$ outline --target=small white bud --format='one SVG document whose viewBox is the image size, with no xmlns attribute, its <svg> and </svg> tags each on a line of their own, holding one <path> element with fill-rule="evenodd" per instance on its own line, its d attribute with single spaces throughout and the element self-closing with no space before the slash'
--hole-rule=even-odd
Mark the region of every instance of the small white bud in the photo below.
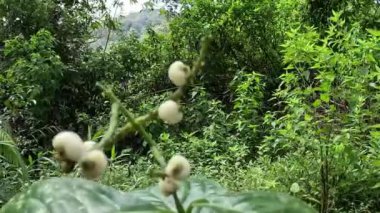
<svg viewBox="0 0 380 213">
<path fill-rule="evenodd" d="M 92 141 L 88 141 L 84 142 L 84 150 L 86 151 L 90 151 L 96 144 L 96 142 Z"/>
<path fill-rule="evenodd" d="M 159 186 L 161 193 L 165 196 L 169 196 L 173 194 L 178 190 L 179 184 L 176 180 L 170 177 L 165 177 L 164 179 L 160 179 L 159 182 Z"/>
<path fill-rule="evenodd" d="M 183 113 L 179 111 L 179 109 L 180 107 L 178 103 L 172 100 L 168 100 L 161 104 L 158 109 L 158 114 L 159 118 L 169 124 L 175 124 L 179 122 L 183 119 Z"/>
<path fill-rule="evenodd" d="M 180 155 L 175 155 L 169 160 L 167 165 L 165 169 L 165 174 L 177 180 L 183 180 L 189 176 L 191 171 L 191 167 L 189 161 L 184 157 Z"/>
<path fill-rule="evenodd" d="M 169 79 L 171 80 L 174 85 L 179 86 L 183 86 L 185 85 L 187 81 L 187 77 L 189 76 L 190 72 L 190 68 L 182 62 L 180 61 L 176 61 L 170 65 L 168 72 Z"/>
<path fill-rule="evenodd" d="M 92 150 L 90 151 L 85 153 L 81 159 L 80 162 L 82 173 L 87 179 L 91 179 L 93 180 L 97 179 L 103 174 L 106 169 L 107 165 L 107 158 L 103 151 L 99 150 Z"/>
<path fill-rule="evenodd" d="M 79 135 L 73 132 L 69 131 L 63 131 L 54 136 L 54 137 L 52 141 L 52 144 L 55 150 L 66 159 L 72 161 L 77 162 L 80 158 L 83 153 L 84 148 L 83 146 L 83 142 Z"/>
</svg>

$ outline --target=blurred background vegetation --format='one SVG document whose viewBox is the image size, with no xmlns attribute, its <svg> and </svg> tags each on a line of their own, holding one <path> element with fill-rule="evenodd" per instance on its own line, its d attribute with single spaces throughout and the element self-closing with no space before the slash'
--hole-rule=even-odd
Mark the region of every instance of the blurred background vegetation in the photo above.
<svg viewBox="0 0 380 213">
<path fill-rule="evenodd" d="M 15 194 L 37 180 L 62 175 L 50 152 L 52 137 L 61 130 L 74 130 L 84 138 L 98 141 L 107 126 L 110 110 L 109 103 L 94 84 L 101 81 L 112 86 L 125 105 L 137 114 L 147 113 L 163 101 L 174 88 L 167 77 L 167 68 L 174 60 L 182 60 L 189 64 L 197 57 L 202 36 L 211 34 L 213 38 L 205 69 L 183 101 L 185 117 L 179 125 L 173 127 L 157 122 L 148 127 L 167 157 L 180 152 L 189 159 L 194 167 L 194 174 L 213 178 L 231 190 L 242 191 L 254 189 L 280 191 L 297 196 L 324 212 L 380 212 L 380 1 L 376 0 L 217 0 L 148 1 L 142 11 L 123 16 L 115 16 L 102 0 L 30 0 L 26 1 L 0 0 L 0 206 Z M 147 171 L 154 166 L 146 144 L 139 135 L 131 135 L 119 141 L 109 153 L 111 166 L 101 182 L 123 190 L 129 190 L 146 186 L 151 183 Z M 164 7 L 157 8 L 158 3 Z"/>
</svg>

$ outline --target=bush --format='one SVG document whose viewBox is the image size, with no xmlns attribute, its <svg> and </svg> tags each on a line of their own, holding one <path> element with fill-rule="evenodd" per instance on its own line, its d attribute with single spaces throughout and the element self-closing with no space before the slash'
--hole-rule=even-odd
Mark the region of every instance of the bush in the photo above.
<svg viewBox="0 0 380 213">
<path fill-rule="evenodd" d="M 299 173 L 298 179 L 279 181 L 284 184 L 304 180 L 313 181 L 308 183 L 307 188 L 313 189 L 308 193 L 319 191 L 315 195 L 307 194 L 308 199 L 316 195 L 321 199 L 322 208 L 343 211 L 349 211 L 350 205 L 361 206 L 374 212 L 378 207 L 374 201 L 378 199 L 378 189 L 372 189 L 379 174 L 376 170 L 370 170 L 376 157 L 373 153 L 375 149 L 372 138 L 375 133 L 371 130 L 371 126 L 377 124 L 376 117 L 378 102 L 376 94 L 378 81 L 377 73 L 378 69 L 379 49 L 374 47 L 379 45 L 379 35 L 377 31 L 370 30 L 363 32 L 357 23 L 350 28 L 346 28 L 343 20 L 339 18 L 341 13 L 335 13 L 331 20 L 333 22 L 327 30 L 324 37 L 318 34 L 313 28 L 307 27 L 295 29 L 288 33 L 288 38 L 284 45 L 284 61 L 287 66 L 287 72 L 281 76 L 282 82 L 275 95 L 278 104 L 283 107 L 283 111 L 269 112 L 266 116 L 265 123 L 272 128 L 259 149 L 264 153 L 283 158 L 289 158 L 289 152 L 293 155 L 310 156 L 309 158 L 294 160 L 291 168 L 304 168 L 313 173 L 320 175 L 321 181 L 313 180 L 305 174 Z M 313 166 L 307 163 L 313 159 L 318 159 L 318 164 Z M 356 187 L 355 196 L 346 196 L 353 193 L 352 189 Z M 297 177 L 297 171 L 292 170 L 292 177 Z M 361 182 L 360 187 L 354 183 Z"/>
</svg>

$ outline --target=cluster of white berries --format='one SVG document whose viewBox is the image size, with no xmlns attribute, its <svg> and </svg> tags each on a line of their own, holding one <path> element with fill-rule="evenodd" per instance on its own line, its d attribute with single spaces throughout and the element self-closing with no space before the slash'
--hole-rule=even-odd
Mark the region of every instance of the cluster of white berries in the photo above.
<svg viewBox="0 0 380 213">
<path fill-rule="evenodd" d="M 95 148 L 96 143 L 92 141 L 83 142 L 79 135 L 70 131 L 64 131 L 57 134 L 52 140 L 52 144 L 56 152 L 56 157 L 60 162 L 62 169 L 67 172 L 71 171 L 77 162 L 79 165 L 82 173 L 85 178 L 96 180 L 105 172 L 107 165 L 107 158 L 103 151 L 96 149 Z M 165 169 L 165 176 L 159 180 L 159 187 L 163 195 L 167 196 L 171 195 L 177 191 L 181 181 L 185 180 L 190 174 L 190 170 L 191 170 L 189 161 L 181 155 L 174 155 L 169 161 Z M 158 117 L 169 124 L 175 124 L 180 122 L 183 118 L 183 114 L 180 110 L 180 106 L 175 100 L 168 100 L 161 104 L 158 109 Z M 171 64 L 168 70 L 168 75 L 173 84 L 179 87 L 185 86 L 188 82 L 191 72 L 190 67 L 180 61 L 176 61 Z"/>
<path fill-rule="evenodd" d="M 165 169 L 165 177 L 159 180 L 159 187 L 161 191 L 164 196 L 169 196 L 176 192 L 177 191 L 179 187 L 179 183 L 189 177 L 191 170 L 190 164 L 188 160 L 184 157 L 180 155 L 174 155 L 169 161 Z"/>
<path fill-rule="evenodd" d="M 105 154 L 101 150 L 93 149 L 96 143 L 92 141 L 83 142 L 79 135 L 74 132 L 68 131 L 63 131 L 54 136 L 52 143 L 53 147 L 56 152 L 56 157 L 60 162 L 61 167 L 63 171 L 68 172 L 72 170 L 76 163 L 79 163 L 83 176 L 89 179 L 95 180 L 99 178 L 104 172 L 107 166 L 107 158 Z"/>
<path fill-rule="evenodd" d="M 190 175 L 190 164 L 187 159 L 180 155 L 174 155 L 169 161 L 165 169 L 165 177 L 160 179 L 158 184 L 162 194 L 166 196 L 170 196 L 178 190 L 179 183 L 185 179 Z M 168 124 L 175 124 L 180 122 L 183 118 L 183 114 L 180 110 L 180 105 L 176 101 L 172 100 L 168 100 L 161 104 L 158 109 L 158 117 Z M 191 74 L 190 67 L 186 65 L 180 61 L 176 61 L 171 64 L 168 70 L 168 74 L 169 78 L 174 85 L 181 87 L 186 85 Z"/>
<path fill-rule="evenodd" d="M 158 114 L 159 118 L 169 124 L 175 124 L 180 122 L 183 118 L 183 114 L 180 110 L 180 105 L 176 102 L 172 100 L 168 100 L 161 104 L 158 109 Z M 188 78 L 190 75 L 190 67 L 184 64 L 183 62 L 179 61 L 175 61 L 175 62 L 171 64 L 168 70 L 168 75 L 173 84 L 180 87 L 186 85 Z"/>
</svg>

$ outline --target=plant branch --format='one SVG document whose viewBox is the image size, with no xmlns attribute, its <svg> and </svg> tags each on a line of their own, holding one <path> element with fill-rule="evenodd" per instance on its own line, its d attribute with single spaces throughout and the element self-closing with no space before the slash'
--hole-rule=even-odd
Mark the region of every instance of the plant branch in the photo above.
<svg viewBox="0 0 380 213">
<path fill-rule="evenodd" d="M 155 142 L 150 134 L 145 131 L 144 126 L 147 126 L 149 123 L 158 118 L 158 110 L 156 109 L 149 113 L 145 115 L 139 117 L 135 119 L 132 114 L 123 106 L 121 102 L 112 91 L 111 89 L 106 87 L 99 83 L 97 85 L 102 89 L 105 95 L 110 99 L 113 104 L 117 104 L 119 106 L 122 113 L 125 114 L 129 122 L 119 129 L 117 130 L 116 134 L 113 134 L 116 130 L 110 126 L 109 132 L 113 132 L 103 138 L 99 146 L 104 147 L 110 144 L 116 143 L 116 142 L 121 140 L 127 135 L 136 131 L 140 133 L 148 143 L 150 146 L 153 154 L 155 158 L 163 169 L 166 165 L 165 160 L 159 151 Z M 195 76 L 200 73 L 202 69 L 205 64 L 205 60 L 207 55 L 209 44 L 212 38 L 208 37 L 202 38 L 202 43 L 199 57 L 194 63 L 189 75 L 188 80 L 188 84 L 193 83 Z M 182 98 L 188 88 L 188 85 L 180 87 L 174 92 L 172 94 L 169 99 L 175 100 L 176 101 Z"/>
<path fill-rule="evenodd" d="M 118 120 L 120 104 L 119 102 L 114 102 L 112 105 L 111 112 L 110 125 L 106 133 L 99 143 L 97 144 L 97 148 L 101 148 L 105 147 L 109 144 L 112 143 L 113 137 L 117 128 L 118 124 Z"/>
<path fill-rule="evenodd" d="M 115 140 L 118 141 L 122 140 L 125 136 L 136 131 L 136 130 L 131 123 L 132 122 L 128 122 L 128 123 L 118 130 L 118 132 L 115 137 Z M 149 124 L 148 123 L 157 118 L 158 114 L 157 115 L 157 110 L 154 110 L 154 111 L 150 113 L 139 117 L 134 120 L 141 125 L 145 126 Z"/>
<path fill-rule="evenodd" d="M 184 86 L 180 87 L 171 95 L 170 99 L 175 100 L 175 101 L 180 99 L 184 95 L 188 88 L 189 83 L 191 83 L 192 84 L 196 75 L 200 73 L 203 68 L 205 64 L 205 60 L 207 55 L 211 39 L 210 35 L 206 37 L 202 38 L 200 54 L 198 58 L 193 64 L 193 66 L 190 72 L 190 74 L 188 78 L 188 83 Z"/>
<path fill-rule="evenodd" d="M 120 140 L 126 136 L 129 133 L 136 131 L 138 131 L 148 143 L 152 151 L 153 155 L 155 159 L 160 165 L 163 170 L 166 166 L 166 162 L 151 135 L 145 130 L 144 126 L 148 125 L 148 123 L 158 118 L 158 110 L 156 109 L 149 113 L 143 116 L 141 116 L 135 119 L 132 113 L 126 108 L 122 104 L 119 98 L 112 92 L 111 88 L 108 88 L 99 83 L 96 84 L 102 89 L 105 96 L 109 98 L 112 103 L 112 107 L 111 116 L 110 126 L 107 132 L 98 145 L 98 147 L 103 148 Z M 182 98 L 188 88 L 188 84 L 192 84 L 196 75 L 200 72 L 205 64 L 205 60 L 207 55 L 208 48 L 210 40 L 210 37 L 206 37 L 202 39 L 202 44 L 199 57 L 194 63 L 187 80 L 187 84 L 178 88 L 169 98 L 176 101 Z M 118 115 L 119 109 L 127 118 L 129 122 L 115 133 L 117 126 Z M 184 208 L 179 199 L 177 193 L 174 193 L 173 195 L 175 202 L 176 208 L 179 213 L 185 213 Z"/>
<path fill-rule="evenodd" d="M 131 113 L 122 105 L 120 101 L 111 90 L 110 88 L 107 88 L 99 83 L 98 82 L 98 86 L 102 88 L 104 92 L 105 96 L 106 96 L 110 99 L 113 104 L 116 104 L 120 106 L 120 109 L 123 114 L 128 118 L 129 122 L 133 128 L 139 132 L 149 144 L 152 151 L 154 157 L 158 162 L 162 168 L 165 168 L 166 164 L 165 160 L 161 154 L 157 147 L 157 145 L 150 134 L 146 132 L 143 126 L 134 119 L 132 113 Z"/>
<path fill-rule="evenodd" d="M 202 43 L 199 58 L 194 62 L 188 81 L 193 84 L 193 80 L 198 73 L 200 73 L 205 63 L 205 61 L 208 51 L 209 46 L 211 39 L 210 35 L 209 36 L 202 39 Z M 139 117 L 135 119 L 137 123 L 144 126 L 148 125 L 153 120 L 157 119 L 158 115 L 158 110 L 156 109 L 151 112 L 145 115 Z M 117 134 L 116 135 L 115 140 L 118 141 L 125 137 L 127 135 L 135 131 L 137 131 L 129 121 L 128 123 L 119 129 Z M 176 91 L 172 93 L 169 99 L 177 101 L 178 100 L 182 98 L 182 97 L 185 93 L 188 87 L 186 84 L 185 86 L 179 87 Z"/>
</svg>

